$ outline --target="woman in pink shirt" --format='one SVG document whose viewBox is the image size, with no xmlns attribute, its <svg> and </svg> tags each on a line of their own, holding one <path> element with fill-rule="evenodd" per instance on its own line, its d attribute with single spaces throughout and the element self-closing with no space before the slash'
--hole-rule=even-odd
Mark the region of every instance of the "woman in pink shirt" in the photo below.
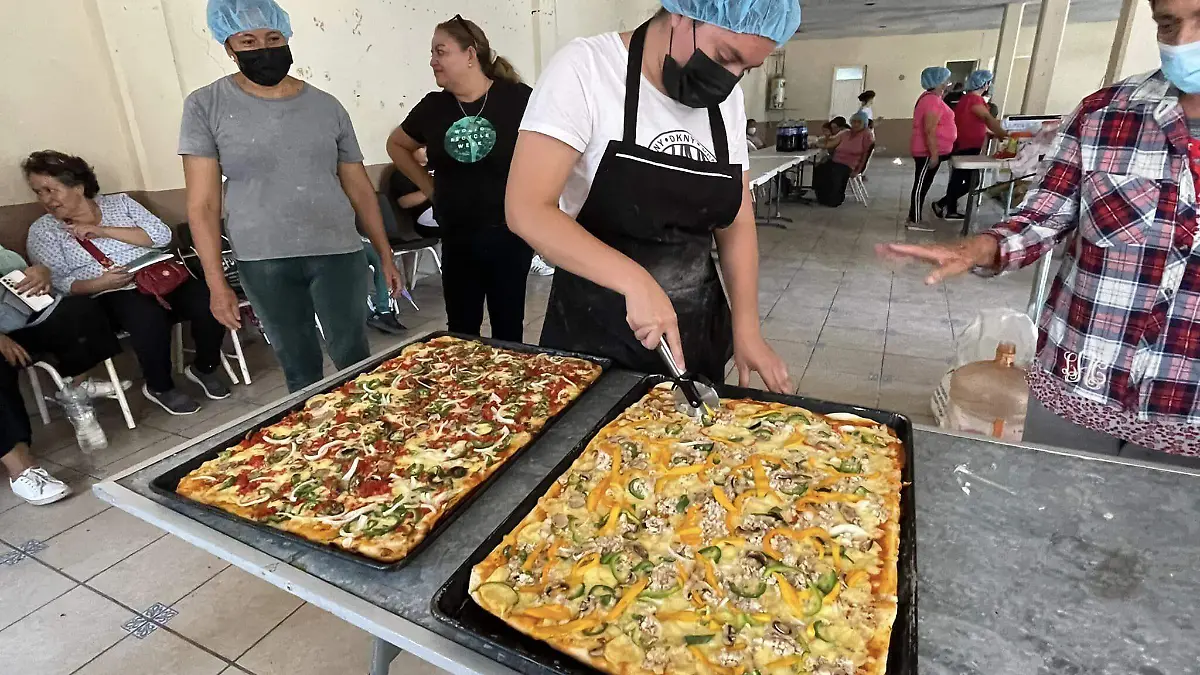
<svg viewBox="0 0 1200 675">
<path fill-rule="evenodd" d="M 957 135 L 954 113 L 942 98 L 946 86 L 952 74 L 946 67 L 929 67 L 922 72 L 921 83 L 925 91 L 915 104 L 911 149 L 915 164 L 915 175 L 907 223 L 912 229 L 930 230 L 913 226 L 921 222 L 926 198 L 941 163 L 948 159 L 953 150 Z"/>
<path fill-rule="evenodd" d="M 840 132 L 825 141 L 824 147 L 831 152 L 832 160 L 816 166 L 813 183 L 818 203 L 826 206 L 837 207 L 844 203 L 847 184 L 850 178 L 862 172 L 875 141 L 873 132 L 867 128 L 869 117 L 862 111 L 850 118 L 850 128 Z"/>
</svg>

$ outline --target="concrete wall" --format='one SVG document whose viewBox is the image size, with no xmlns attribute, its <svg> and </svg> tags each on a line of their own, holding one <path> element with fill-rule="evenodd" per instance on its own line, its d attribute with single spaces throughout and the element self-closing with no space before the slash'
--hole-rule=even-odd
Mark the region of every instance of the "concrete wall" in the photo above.
<svg viewBox="0 0 1200 675">
<path fill-rule="evenodd" d="M 867 67 L 866 87 L 879 93 L 874 110 L 876 115 L 885 118 L 911 118 L 913 105 L 921 92 L 919 77 L 925 67 L 957 60 L 979 60 L 981 64 L 990 65 L 995 56 L 998 34 L 996 30 L 936 34 L 792 41 L 787 47 L 786 72 L 788 79 L 789 118 L 828 119 L 833 71 L 838 66 L 863 65 Z M 1055 75 L 1049 108 L 1054 112 L 1069 113 L 1085 95 L 1101 87 L 1110 46 L 1116 31 L 1116 22 L 1068 24 Z M 1019 40 L 1017 65 L 1011 90 L 1012 110 L 1019 109 L 1036 30 L 1033 26 L 1024 28 Z M 1139 40 L 1137 73 L 1159 67 L 1154 35 L 1148 35 Z M 780 119 L 780 113 L 773 113 L 772 119 Z"/>
</svg>

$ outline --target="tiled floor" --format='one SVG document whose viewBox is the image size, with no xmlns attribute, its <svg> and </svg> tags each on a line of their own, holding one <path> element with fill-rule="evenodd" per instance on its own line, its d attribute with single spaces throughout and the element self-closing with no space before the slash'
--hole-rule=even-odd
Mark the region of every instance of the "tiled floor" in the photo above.
<svg viewBox="0 0 1200 675">
<path fill-rule="evenodd" d="M 199 415 L 177 418 L 149 408 L 137 393 L 131 397 L 139 429 L 126 431 L 114 403 L 99 404 L 111 447 L 93 455 L 80 454 L 68 424 L 59 418 L 46 428 L 35 421 L 35 450 L 49 470 L 72 483 L 78 494 L 48 508 L 28 506 L 0 487 L 0 654 L 7 672 L 43 675 L 121 673 L 193 675 L 365 673 L 368 667 L 370 638 L 360 630 L 94 498 L 89 485 L 285 394 L 282 376 L 267 348 L 260 342 L 248 347 L 254 384 L 234 388 L 234 398 L 206 405 Z M 900 411 L 928 424 L 930 394 L 952 356 L 955 336 L 981 307 L 1024 307 L 1032 275 L 1023 273 L 996 280 L 964 279 L 931 289 L 922 285 L 923 267 L 891 268 L 876 260 L 874 244 L 913 236 L 903 228 L 910 168 L 879 163 L 868 184 L 875 197 L 869 209 L 850 202 L 838 209 L 793 205 L 783 210 L 796 221 L 786 230 L 760 228 L 762 263 L 760 300 L 764 334 L 787 363 L 800 393 L 832 400 Z M 403 318 L 414 333 L 445 326 L 437 277 L 424 280 L 414 295 L 423 311 L 407 310 Z M 531 276 L 526 341 L 537 341 L 551 281 Z M 391 667 L 392 674 L 427 675 L 440 671 L 404 655 Z M 936 223 L 939 232 L 919 235 L 924 239 L 952 239 L 957 225 Z M 375 336 L 372 347 L 379 351 L 406 338 Z M 136 372 L 132 363 L 121 363 L 122 373 Z"/>
</svg>

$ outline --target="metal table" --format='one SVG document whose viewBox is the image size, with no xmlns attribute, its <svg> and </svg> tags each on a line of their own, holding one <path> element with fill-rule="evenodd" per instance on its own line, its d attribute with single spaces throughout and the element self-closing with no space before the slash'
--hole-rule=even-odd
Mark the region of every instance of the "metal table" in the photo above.
<svg viewBox="0 0 1200 675">
<path fill-rule="evenodd" d="M 921 674 L 1030 675 L 1034 673 L 1084 673 L 1106 675 L 1200 673 L 1200 651 L 1195 642 L 1200 605 L 1200 473 L 1080 453 L 996 443 L 920 427 L 915 439 Z M 184 514 L 171 509 L 147 486 L 151 479 L 199 452 L 198 439 L 168 451 L 93 487 L 102 500 L 166 530 L 302 599 L 331 612 L 376 637 L 375 673 L 383 673 L 398 647 L 456 675 L 542 673 L 508 661 L 468 635 L 455 633 L 432 618 L 429 605 L 432 594 L 543 477 L 640 377 L 632 372 L 609 372 L 409 567 L 384 573 L 276 541 L 249 527 L 197 510 Z M 231 423 L 245 428 L 310 394 L 302 393 Z"/>
<path fill-rule="evenodd" d="M 761 202 L 767 204 L 768 212 L 766 218 L 758 218 L 756 222 L 761 225 L 787 229 L 785 225 L 776 221 L 792 222 L 792 219 L 783 216 L 780 209 L 783 194 L 782 177 L 789 171 L 795 169 L 799 172 L 798 183 L 803 184 L 803 166 L 811 161 L 820 154 L 819 148 L 786 153 L 769 148 L 750 153 L 750 189 L 756 192 L 770 185 L 770 191 Z"/>
</svg>

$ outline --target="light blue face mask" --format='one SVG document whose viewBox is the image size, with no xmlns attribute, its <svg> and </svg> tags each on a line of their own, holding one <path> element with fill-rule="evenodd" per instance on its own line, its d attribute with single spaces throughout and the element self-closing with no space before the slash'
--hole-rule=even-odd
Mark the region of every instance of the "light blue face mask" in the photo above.
<svg viewBox="0 0 1200 675">
<path fill-rule="evenodd" d="M 1163 71 L 1168 80 L 1186 94 L 1195 94 L 1200 93 L 1200 41 L 1177 46 L 1159 43 L 1159 48 Z"/>
</svg>

